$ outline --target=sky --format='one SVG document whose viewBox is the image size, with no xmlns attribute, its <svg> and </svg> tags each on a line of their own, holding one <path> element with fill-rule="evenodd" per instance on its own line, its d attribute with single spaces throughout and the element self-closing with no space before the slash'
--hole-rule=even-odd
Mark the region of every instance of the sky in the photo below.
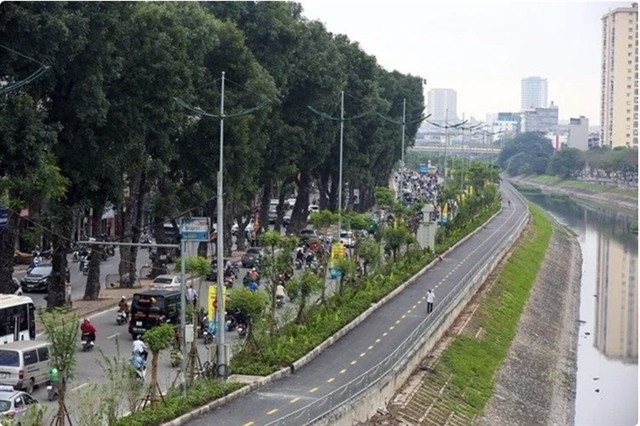
<svg viewBox="0 0 640 426">
<path fill-rule="evenodd" d="M 385 68 L 423 77 L 427 80 L 425 95 L 430 88 L 451 88 L 457 91 L 458 114 L 484 121 L 487 113 L 520 111 L 521 79 L 531 76 L 548 78 L 548 100 L 559 106 L 560 121 L 586 115 L 591 125 L 599 125 L 602 15 L 617 7 L 629 7 L 631 2 L 495 2 L 367 1 L 301 1 L 305 18 L 322 21 L 330 32 L 346 35 L 367 53 L 376 56 L 378 63 Z"/>
</svg>

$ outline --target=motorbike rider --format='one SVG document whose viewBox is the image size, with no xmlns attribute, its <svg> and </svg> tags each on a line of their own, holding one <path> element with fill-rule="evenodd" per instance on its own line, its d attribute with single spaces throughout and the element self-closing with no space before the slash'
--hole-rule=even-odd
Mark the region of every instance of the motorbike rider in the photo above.
<svg viewBox="0 0 640 426">
<path fill-rule="evenodd" d="M 96 334 L 97 330 L 95 326 L 90 322 L 89 318 L 84 318 L 84 319 L 80 327 L 82 335 L 87 334 L 90 344 L 93 345 L 96 339 Z"/>
<path fill-rule="evenodd" d="M 304 261 L 304 252 L 302 247 L 298 247 L 296 250 L 296 260 L 303 261 Z"/>
<path fill-rule="evenodd" d="M 145 362 L 147 361 L 148 353 L 146 344 L 145 344 L 140 335 L 138 335 L 136 339 L 136 340 L 133 341 L 133 348 L 132 352 L 135 353 L 137 352 L 143 358 Z"/>
<path fill-rule="evenodd" d="M 255 267 L 251 269 L 250 274 L 251 279 L 256 282 L 259 280 L 259 275 Z"/>
<path fill-rule="evenodd" d="M 134 351 L 132 355 L 129 359 L 130 364 L 136 371 L 140 371 L 146 364 L 146 362 L 139 352 L 135 351 Z"/>
<path fill-rule="evenodd" d="M 281 283 L 277 285 L 276 290 L 276 295 L 275 293 L 276 300 L 277 302 L 281 302 L 284 303 L 284 299 L 286 294 L 286 292 L 285 288 Z"/>
<path fill-rule="evenodd" d="M 127 320 L 128 320 L 130 312 L 128 303 L 127 303 L 125 295 L 124 297 L 123 295 L 118 305 L 119 311 L 125 313 Z"/>
<path fill-rule="evenodd" d="M 249 326 L 248 325 L 248 318 L 244 312 L 242 312 L 238 307 L 235 311 L 234 315 L 237 326 L 242 325 L 245 327 Z"/>
</svg>

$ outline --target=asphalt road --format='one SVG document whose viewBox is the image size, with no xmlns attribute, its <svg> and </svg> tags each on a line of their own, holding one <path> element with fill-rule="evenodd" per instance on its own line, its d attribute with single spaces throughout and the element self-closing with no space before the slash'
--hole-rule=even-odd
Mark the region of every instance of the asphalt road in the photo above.
<svg viewBox="0 0 640 426">
<path fill-rule="evenodd" d="M 72 294 L 72 298 L 82 297 L 84 294 L 87 277 L 83 275 L 79 268 L 79 263 L 74 263 L 69 260 L 69 267 L 71 279 Z M 104 287 L 105 277 L 109 274 L 118 274 L 118 269 L 120 258 L 116 249 L 116 255 L 108 258 L 100 264 L 100 282 Z M 32 298 L 36 307 L 46 306 L 46 302 L 44 299 L 46 292 L 31 292 L 27 293 L 23 287 L 24 295 Z M 136 270 L 139 271 L 146 264 L 150 264 L 148 249 L 141 249 L 138 253 L 136 265 Z M 26 270 L 19 270 L 12 275 L 19 280 L 26 274 Z M 43 259 L 43 263 L 49 263 L 49 261 Z"/>
<path fill-rule="evenodd" d="M 218 425 L 233 425 L 256 426 L 269 424 L 314 402 L 358 377 L 384 359 L 399 346 L 426 316 L 425 294 L 430 287 L 435 289 L 436 305 L 448 295 L 460 281 L 473 275 L 468 273 L 480 270 L 487 261 L 486 254 L 499 251 L 506 243 L 506 237 L 513 232 L 517 223 L 526 212 L 526 206 L 515 194 L 513 188 L 506 184 L 502 186 L 503 193 L 512 201 L 511 206 L 504 205 L 503 211 L 477 233 L 459 246 L 440 263 L 375 312 L 365 321 L 293 375 L 276 382 L 220 407 L 208 414 L 188 423 L 193 426 Z"/>
</svg>

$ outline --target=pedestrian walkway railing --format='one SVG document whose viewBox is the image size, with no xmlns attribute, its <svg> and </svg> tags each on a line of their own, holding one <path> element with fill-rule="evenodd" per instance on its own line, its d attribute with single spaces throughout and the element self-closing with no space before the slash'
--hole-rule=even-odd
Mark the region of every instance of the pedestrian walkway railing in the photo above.
<svg viewBox="0 0 640 426">
<path fill-rule="evenodd" d="M 401 370 L 409 361 L 418 349 L 426 336 L 432 334 L 444 321 L 449 314 L 476 286 L 472 285 L 487 272 L 493 269 L 502 256 L 497 257 L 496 253 L 502 253 L 512 245 L 519 232 L 527 221 L 527 214 L 516 223 L 513 228 L 504 232 L 505 238 L 498 241 L 491 247 L 487 247 L 482 257 L 441 301 L 435 305 L 432 313 L 427 316 L 425 307 L 425 317 L 420 323 L 397 348 L 379 363 L 356 378 L 321 398 L 275 421 L 268 424 L 268 426 L 293 426 L 306 425 L 322 419 L 363 393 L 390 374 L 394 370 Z M 497 258 L 493 263 L 489 260 L 493 257 Z"/>
</svg>

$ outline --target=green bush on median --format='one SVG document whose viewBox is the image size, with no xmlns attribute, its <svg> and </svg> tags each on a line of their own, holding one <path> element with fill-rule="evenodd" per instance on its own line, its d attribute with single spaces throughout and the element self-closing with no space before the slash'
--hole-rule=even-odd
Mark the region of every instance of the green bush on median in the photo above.
<svg viewBox="0 0 640 426">
<path fill-rule="evenodd" d="M 181 396 L 179 390 L 173 390 L 163 397 L 164 401 L 160 401 L 155 410 L 152 411 L 149 404 L 143 409 L 135 413 L 121 418 L 117 420 L 114 426 L 158 426 L 174 419 L 194 409 L 202 406 L 212 401 L 223 397 L 245 386 L 243 383 L 225 383 L 203 379 L 198 379 L 189 387 L 186 397 Z"/>
<path fill-rule="evenodd" d="M 281 328 L 275 336 L 266 333 L 256 334 L 256 340 L 250 349 L 246 347 L 235 354 L 230 363 L 231 372 L 235 374 L 256 375 L 265 376 L 291 364 L 305 355 L 349 323 L 371 306 L 388 294 L 434 259 L 437 254 L 442 253 L 483 224 L 500 209 L 500 200 L 491 200 L 468 214 L 466 220 L 450 223 L 444 235 L 436 246 L 435 254 L 428 251 L 411 251 L 387 267 L 385 272 L 363 277 L 355 288 L 347 289 L 343 294 L 334 294 L 322 304 L 311 308 L 305 313 L 306 320 L 304 324 L 290 323 Z"/>
</svg>

